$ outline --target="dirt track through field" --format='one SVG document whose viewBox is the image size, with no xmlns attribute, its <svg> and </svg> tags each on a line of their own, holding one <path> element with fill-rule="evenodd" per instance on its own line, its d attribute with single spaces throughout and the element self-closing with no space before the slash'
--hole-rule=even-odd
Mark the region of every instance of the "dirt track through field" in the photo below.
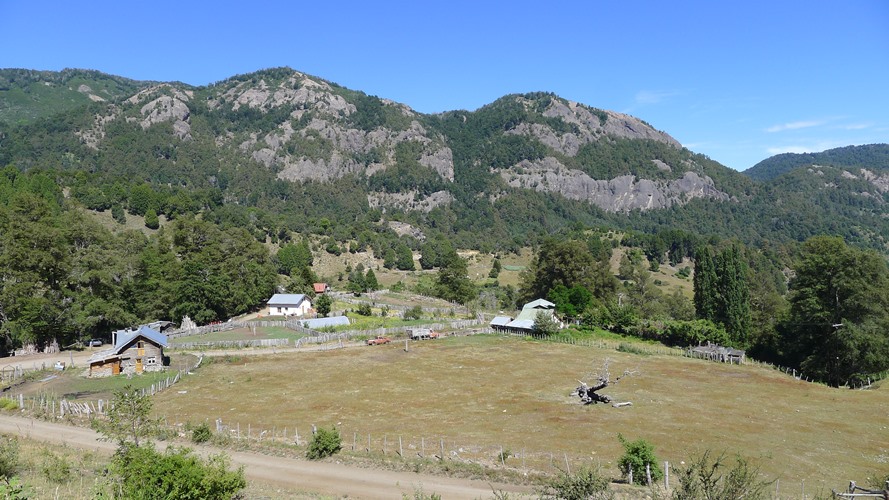
<svg viewBox="0 0 889 500">
<path fill-rule="evenodd" d="M 235 466 L 243 464 L 248 480 L 277 485 L 303 491 L 343 497 L 367 499 L 385 499 L 400 498 L 404 493 L 411 497 L 415 490 L 421 487 L 425 493 L 435 493 L 446 499 L 467 499 L 490 498 L 494 490 L 514 493 L 530 493 L 530 488 L 515 485 L 493 484 L 483 481 L 440 477 L 431 475 L 362 468 L 330 462 L 315 462 L 243 452 L 227 452 Z M 116 447 L 111 443 L 98 440 L 99 435 L 90 429 L 0 414 L 0 432 L 24 437 L 48 443 L 59 444 L 111 454 Z M 202 455 L 218 453 L 218 449 L 200 446 L 192 447 Z M 160 448 L 166 447 L 166 443 L 157 443 Z"/>
</svg>

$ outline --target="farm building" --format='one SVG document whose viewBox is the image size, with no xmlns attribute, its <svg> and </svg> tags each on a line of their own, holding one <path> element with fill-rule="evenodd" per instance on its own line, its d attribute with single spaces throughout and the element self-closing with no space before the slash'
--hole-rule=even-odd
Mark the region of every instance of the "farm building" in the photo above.
<svg viewBox="0 0 889 500">
<path fill-rule="evenodd" d="M 312 310 L 312 304 L 306 295 L 302 294 L 274 294 L 267 303 L 269 310 L 268 315 L 298 316 L 304 316 L 309 314 Z"/>
<path fill-rule="evenodd" d="M 498 331 L 517 333 L 528 333 L 532 332 L 534 323 L 537 317 L 538 313 L 542 312 L 547 315 L 561 325 L 554 315 L 555 304 L 543 299 L 537 299 L 524 305 L 522 309 L 514 319 L 504 316 L 498 316 L 493 319 L 490 324 L 491 328 Z"/>
<path fill-rule="evenodd" d="M 167 345 L 167 336 L 146 325 L 142 325 L 135 330 L 122 330 L 114 332 L 113 348 L 97 352 L 89 358 L 89 377 L 101 377 L 122 374 L 140 374 L 144 372 L 164 371 L 164 357 L 163 350 Z"/>
<path fill-rule="evenodd" d="M 745 360 L 745 351 L 728 347 L 721 346 L 708 342 L 707 344 L 689 348 L 688 355 L 692 357 L 707 359 L 726 363 L 737 364 L 743 364 Z"/>
<path fill-rule="evenodd" d="M 319 295 L 327 292 L 331 289 L 327 283 L 314 283 L 313 286 L 314 293 Z"/>
</svg>

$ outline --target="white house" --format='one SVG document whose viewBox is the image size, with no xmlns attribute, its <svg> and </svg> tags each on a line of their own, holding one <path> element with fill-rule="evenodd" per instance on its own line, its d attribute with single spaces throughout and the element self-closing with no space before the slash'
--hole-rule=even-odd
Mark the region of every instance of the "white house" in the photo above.
<svg viewBox="0 0 889 500">
<path fill-rule="evenodd" d="M 298 316 L 306 316 L 312 309 L 312 304 L 306 295 L 302 294 L 274 294 L 268 301 L 269 315 Z"/>
</svg>

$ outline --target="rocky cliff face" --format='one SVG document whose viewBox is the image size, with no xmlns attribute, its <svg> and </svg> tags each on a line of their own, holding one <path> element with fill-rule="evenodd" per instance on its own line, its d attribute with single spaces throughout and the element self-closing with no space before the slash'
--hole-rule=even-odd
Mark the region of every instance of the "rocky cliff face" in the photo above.
<svg viewBox="0 0 889 500">
<path fill-rule="evenodd" d="M 455 198 L 446 186 L 455 181 L 455 156 L 447 136 L 430 118 L 396 102 L 368 96 L 287 68 L 242 76 L 199 89 L 177 84 L 150 85 L 96 115 L 92 127 L 77 132 L 82 141 L 91 148 L 100 149 L 105 139 L 107 125 L 115 120 L 125 120 L 146 129 L 161 124 L 171 124 L 174 136 L 181 141 L 209 139 L 220 149 L 240 155 L 270 170 L 283 180 L 333 182 L 348 175 L 372 176 L 395 166 L 400 145 L 411 144 L 417 164 L 435 173 L 444 184 L 437 191 L 410 189 L 399 192 L 367 192 L 368 204 L 373 207 L 425 212 L 452 203 Z M 525 110 L 522 118 L 496 132 L 503 137 L 517 137 L 546 149 L 550 154 L 524 158 L 511 165 L 491 167 L 488 174 L 502 178 L 508 187 L 556 193 L 569 199 L 586 201 L 607 211 L 649 210 L 669 207 L 698 197 L 726 201 L 732 198 L 717 186 L 700 166 L 689 160 L 669 162 L 655 156 L 634 158 L 637 163 L 628 173 L 598 179 L 576 163 L 583 148 L 601 141 L 629 140 L 654 141 L 678 152 L 683 149 L 675 139 L 632 116 L 601 110 L 550 95 L 530 94 L 504 97 L 505 104 Z M 206 115 L 213 124 L 213 137 L 206 137 L 208 127 L 194 128 L 191 118 L 196 111 Z M 477 164 L 479 159 L 462 159 L 470 164 Z M 664 175 L 648 176 L 651 171 Z"/>
</svg>

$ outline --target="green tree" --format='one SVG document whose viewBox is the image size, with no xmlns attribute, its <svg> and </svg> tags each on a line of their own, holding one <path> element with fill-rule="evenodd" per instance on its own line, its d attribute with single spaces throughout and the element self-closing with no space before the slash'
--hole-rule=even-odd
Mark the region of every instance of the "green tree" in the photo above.
<svg viewBox="0 0 889 500">
<path fill-rule="evenodd" d="M 501 262 L 499 258 L 495 257 L 492 266 L 491 270 L 489 273 L 488 277 L 493 279 L 497 279 L 502 269 Z"/>
<path fill-rule="evenodd" d="M 719 293 L 718 278 L 715 265 L 710 251 L 708 247 L 703 246 L 698 248 L 695 255 L 693 285 L 694 293 L 694 303 L 697 316 L 700 319 L 715 320 L 719 306 L 720 298 Z"/>
<path fill-rule="evenodd" d="M 144 221 L 146 227 L 150 229 L 159 229 L 159 218 L 156 212 L 152 207 L 146 211 Z"/>
<path fill-rule="evenodd" d="M 790 282 L 790 308 L 788 318 L 779 325 L 783 343 L 786 362 L 833 386 L 839 386 L 857 377 L 889 368 L 889 272 L 885 260 L 875 252 L 847 246 L 841 238 L 821 236 L 809 239 L 803 245 L 801 254 L 794 267 L 795 276 Z"/>
<path fill-rule="evenodd" d="M 563 240 L 549 239 L 544 241 L 528 270 L 523 273 L 519 300 L 526 301 L 548 296 L 550 291 L 560 284 L 569 289 L 578 285 L 584 287 L 600 300 L 607 300 L 613 296 L 617 287 L 617 282 L 611 273 L 609 263 L 597 261 L 590 252 L 586 243 L 575 240 Z"/>
<path fill-rule="evenodd" d="M 317 298 L 315 302 L 314 307 L 317 312 L 321 317 L 325 317 L 329 314 L 331 310 L 332 302 L 328 294 L 322 294 Z"/>
<path fill-rule="evenodd" d="M 379 289 L 380 285 L 377 279 L 373 270 L 368 268 L 364 278 L 364 285 L 368 291 L 375 291 Z"/>
<path fill-rule="evenodd" d="M 306 453 L 306 457 L 311 460 L 315 460 L 325 458 L 334 455 L 340 451 L 342 447 L 342 440 L 338 430 L 334 427 L 329 429 L 321 427 L 317 429 L 310 442 Z"/>
<path fill-rule="evenodd" d="M 536 313 L 532 328 L 533 335 L 549 336 L 557 332 L 559 327 L 558 323 L 550 313 L 546 311 L 540 311 Z"/>
<path fill-rule="evenodd" d="M 733 245 L 720 253 L 716 263 L 719 282 L 719 296 L 721 300 L 720 306 L 717 312 L 717 321 L 724 325 L 731 338 L 732 344 L 738 347 L 747 347 L 751 328 L 749 294 L 747 279 L 748 269 L 743 259 L 738 245 Z"/>
<path fill-rule="evenodd" d="M 436 296 L 452 302 L 456 302 L 460 304 L 465 304 L 476 298 L 478 293 L 477 289 L 467 275 L 468 271 L 466 260 L 454 253 L 447 261 L 443 262 L 437 274 L 435 286 L 435 292 Z"/>
<path fill-rule="evenodd" d="M 137 447 L 148 437 L 156 433 L 159 425 L 158 419 L 151 417 L 152 403 L 149 396 L 143 395 L 129 384 L 121 389 L 115 391 L 107 412 L 105 419 L 97 418 L 91 421 L 92 428 L 101 434 L 108 440 L 114 441 L 121 447 L 126 447 L 130 445 Z"/>
<path fill-rule="evenodd" d="M 625 477 L 629 476 L 630 470 L 632 470 L 634 481 L 641 483 L 646 480 L 646 466 L 648 466 L 650 471 L 652 481 L 659 481 L 663 476 L 663 472 L 660 467 L 659 462 L 654 453 L 654 446 L 649 442 L 644 439 L 640 439 L 633 441 L 629 441 L 620 434 L 617 435 L 620 442 L 624 447 L 625 453 L 618 461 L 618 467 Z"/>
<path fill-rule="evenodd" d="M 121 225 L 126 224 L 126 215 L 125 211 L 121 205 L 116 204 L 112 206 L 111 211 L 112 217 L 114 221 Z"/>
</svg>

